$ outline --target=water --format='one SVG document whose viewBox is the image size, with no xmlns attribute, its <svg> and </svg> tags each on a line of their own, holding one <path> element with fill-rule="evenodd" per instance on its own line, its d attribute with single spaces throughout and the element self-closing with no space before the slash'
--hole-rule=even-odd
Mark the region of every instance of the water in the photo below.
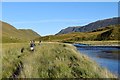
<svg viewBox="0 0 120 80">
<path fill-rule="evenodd" d="M 120 76 L 120 72 L 119 69 L 118 69 L 120 65 L 119 66 L 120 59 L 118 55 L 119 52 L 120 54 L 120 48 L 119 50 L 120 47 L 116 46 L 91 46 L 83 44 L 74 44 L 74 47 L 75 45 L 80 52 L 81 53 L 88 55 L 91 59 L 95 60 L 99 65 L 106 68 L 113 73 L 118 76 L 119 74 Z"/>
</svg>

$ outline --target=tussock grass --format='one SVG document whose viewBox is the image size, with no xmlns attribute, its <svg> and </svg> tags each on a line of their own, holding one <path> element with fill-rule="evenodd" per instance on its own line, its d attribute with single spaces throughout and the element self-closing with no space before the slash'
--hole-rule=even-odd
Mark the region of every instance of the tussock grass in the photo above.
<svg viewBox="0 0 120 80">
<path fill-rule="evenodd" d="M 21 61 L 23 65 L 23 68 L 20 73 L 17 77 L 20 78 L 113 78 L 117 77 L 115 76 L 111 73 L 105 69 L 104 69 L 100 67 L 93 61 L 88 57 L 84 55 L 79 53 L 75 47 L 69 44 L 61 43 L 53 42 L 55 43 L 49 42 L 42 42 L 40 46 L 38 44 L 35 48 L 35 50 L 34 52 L 30 52 L 28 48 L 28 44 L 3 44 L 3 63 L 2 68 L 3 66 L 2 73 L 3 71 L 2 77 L 5 78 L 10 76 L 16 68 L 16 64 L 17 66 L 20 62 Z M 25 49 L 24 53 L 21 54 L 19 50 L 20 50 L 21 46 L 22 48 L 24 45 Z M 21 57 L 17 58 L 19 54 L 19 56 Z"/>
<path fill-rule="evenodd" d="M 117 41 L 113 40 L 115 41 L 109 40 L 107 41 L 79 41 L 75 43 L 79 43 L 83 44 L 96 45 L 105 45 L 108 46 L 106 45 L 111 46 L 119 46 L 120 41 L 115 40 Z"/>
<path fill-rule="evenodd" d="M 17 65 L 18 65 L 20 61 L 21 60 L 17 58 L 19 57 L 17 56 L 22 55 L 20 51 L 22 47 L 26 47 L 27 45 L 28 44 L 19 43 L 15 44 L 17 43 L 8 43 L 10 44 L 6 43 L 8 44 L 3 44 L 2 49 L 2 77 L 5 77 L 9 78 L 14 70 L 15 70 Z"/>
<path fill-rule="evenodd" d="M 2 77 L 2 44 L 0 42 L 0 80 Z"/>
</svg>

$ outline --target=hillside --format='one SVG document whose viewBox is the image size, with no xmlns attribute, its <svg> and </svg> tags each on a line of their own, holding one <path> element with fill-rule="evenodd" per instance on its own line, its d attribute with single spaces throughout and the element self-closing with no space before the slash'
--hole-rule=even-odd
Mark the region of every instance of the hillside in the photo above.
<svg viewBox="0 0 120 80">
<path fill-rule="evenodd" d="M 120 25 L 115 25 L 113 26 L 109 26 L 104 28 L 100 28 L 96 30 L 94 30 L 90 32 L 76 32 L 65 34 L 58 35 L 54 35 L 46 36 L 39 38 L 40 39 L 44 41 L 51 41 L 66 42 L 70 42 L 83 41 L 83 40 L 86 41 L 95 41 L 110 40 L 120 40 L 119 31 L 120 33 Z"/>
<path fill-rule="evenodd" d="M 54 43 L 43 42 L 42 41 L 41 46 L 36 45 L 35 50 L 35 52 L 31 52 L 30 53 L 29 48 L 27 43 L 16 43 L 12 44 L 12 43 L 7 44 L 3 44 L 2 70 L 2 78 L 11 78 L 9 77 L 18 78 L 113 78 L 117 77 L 115 76 L 107 70 L 103 68 L 102 68 L 93 61 L 88 57 L 87 56 L 80 53 L 77 50 L 73 45 L 62 43 L 58 43 L 54 42 Z M 19 51 L 21 47 L 24 47 L 25 49 L 23 53 L 19 53 L 21 52 Z M 14 76 L 15 74 L 16 76 L 16 77 Z"/>
<path fill-rule="evenodd" d="M 2 23 L 2 41 L 3 43 L 8 42 L 21 42 L 26 41 L 37 38 L 38 37 L 39 37 L 41 36 L 32 30 L 28 29 L 17 29 L 11 25 L 7 23 L 4 22 L 0 22 L 1 23 Z"/>
<path fill-rule="evenodd" d="M 94 22 L 91 23 L 87 25 L 83 26 L 78 26 L 76 27 L 72 26 L 74 27 L 69 27 L 65 29 L 62 30 L 55 35 L 64 34 L 65 34 L 73 32 L 87 32 L 95 30 L 99 28 L 107 27 L 108 26 L 120 24 L 119 22 L 118 24 L 118 19 L 120 19 L 120 17 L 117 17 L 113 18 L 101 20 Z"/>
</svg>

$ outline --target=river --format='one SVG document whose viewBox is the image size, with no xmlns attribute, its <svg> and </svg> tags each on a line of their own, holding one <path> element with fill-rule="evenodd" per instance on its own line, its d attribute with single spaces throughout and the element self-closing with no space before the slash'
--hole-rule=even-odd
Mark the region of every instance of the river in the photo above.
<svg viewBox="0 0 120 80">
<path fill-rule="evenodd" d="M 100 65 L 102 67 L 106 68 L 111 72 L 118 76 L 119 74 L 120 76 L 120 69 L 119 68 L 120 64 L 119 66 L 120 59 L 118 55 L 120 52 L 120 47 L 118 46 L 93 46 L 82 44 L 72 44 L 77 47 L 78 51 L 80 51 L 80 53 L 85 54 L 98 63 L 98 65 Z"/>
</svg>

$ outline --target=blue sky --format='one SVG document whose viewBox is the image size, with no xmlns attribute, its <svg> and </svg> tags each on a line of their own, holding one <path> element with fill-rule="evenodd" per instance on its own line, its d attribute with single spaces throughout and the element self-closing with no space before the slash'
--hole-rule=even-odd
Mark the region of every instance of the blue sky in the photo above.
<svg viewBox="0 0 120 80">
<path fill-rule="evenodd" d="M 11 24 L 12 25 L 18 29 L 20 28 L 28 29 L 32 29 L 37 32 L 41 35 L 43 36 L 48 35 L 56 34 L 58 32 L 62 29 L 72 26 L 80 26 L 85 25 L 92 22 L 99 20 L 108 18 L 117 17 L 118 15 L 118 3 L 116 2 L 3 2 L 2 5 L 2 18 L 0 17 L 1 20 Z"/>
</svg>

